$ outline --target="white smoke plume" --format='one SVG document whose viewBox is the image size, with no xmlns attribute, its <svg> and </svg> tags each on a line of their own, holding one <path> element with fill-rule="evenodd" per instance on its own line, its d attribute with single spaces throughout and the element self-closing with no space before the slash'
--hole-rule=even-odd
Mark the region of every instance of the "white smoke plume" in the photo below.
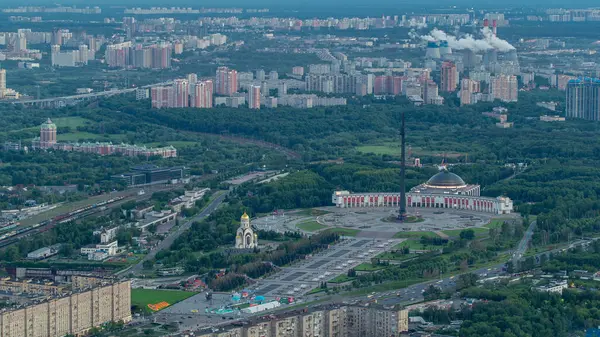
<svg viewBox="0 0 600 337">
<path fill-rule="evenodd" d="M 502 52 L 504 52 L 516 49 L 515 47 L 505 40 L 503 40 L 494 35 L 492 31 L 489 27 L 485 27 L 482 29 L 482 33 L 486 40 L 487 41 L 496 49 Z"/>
<path fill-rule="evenodd" d="M 408 27 L 422 29 L 427 28 L 427 23 L 420 21 L 419 21 L 414 18 L 412 18 L 406 22 L 405 25 L 406 26 Z"/>
<path fill-rule="evenodd" d="M 429 42 L 434 42 L 437 40 L 433 37 L 428 35 L 421 36 L 423 35 L 418 34 L 414 29 L 411 29 L 408 34 L 411 39 L 415 40 L 422 39 Z"/>
<path fill-rule="evenodd" d="M 440 41 L 445 40 L 452 49 L 457 50 L 462 50 L 466 49 L 471 50 L 474 52 L 481 52 L 493 49 L 504 52 L 516 49 L 510 43 L 495 36 L 490 29 L 486 27 L 482 31 L 483 39 L 477 39 L 468 33 L 458 39 L 456 36 L 450 35 L 441 30 L 434 28 L 429 35 L 423 35 L 418 37 L 421 39 L 427 41 Z M 408 34 L 412 39 L 416 34 Z"/>
</svg>

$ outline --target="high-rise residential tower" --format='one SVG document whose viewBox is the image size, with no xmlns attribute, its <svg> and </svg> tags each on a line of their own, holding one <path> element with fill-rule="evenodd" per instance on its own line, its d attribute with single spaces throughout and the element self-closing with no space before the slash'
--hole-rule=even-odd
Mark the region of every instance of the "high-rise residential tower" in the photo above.
<svg viewBox="0 0 600 337">
<path fill-rule="evenodd" d="M 213 83 L 211 80 L 197 82 L 194 86 L 194 93 L 191 100 L 191 106 L 197 108 L 211 108 L 213 105 Z"/>
<path fill-rule="evenodd" d="M 6 70 L 4 69 L 0 69 L 0 99 L 3 98 L 4 98 L 6 90 Z"/>
<path fill-rule="evenodd" d="M 600 79 L 588 78 L 581 78 L 579 79 L 573 79 L 568 82 L 566 88 L 566 118 L 576 118 L 595 121 L 600 121 Z"/>
<path fill-rule="evenodd" d="M 450 92 L 455 91 L 457 86 L 458 80 L 458 74 L 457 69 L 455 64 L 451 62 L 443 62 L 441 69 L 441 91 Z"/>
<path fill-rule="evenodd" d="M 491 92 L 493 99 L 498 99 L 504 102 L 517 102 L 518 98 L 518 84 L 517 77 L 513 75 L 496 75 L 491 80 Z"/>
<path fill-rule="evenodd" d="M 260 109 L 260 101 L 261 87 L 256 85 L 251 85 L 248 93 L 249 97 L 248 101 L 248 105 L 250 109 Z"/>
<path fill-rule="evenodd" d="M 237 71 L 226 67 L 219 67 L 216 72 L 216 93 L 220 95 L 231 95 L 236 92 L 237 92 L 238 88 L 237 75 Z"/>
<path fill-rule="evenodd" d="M 189 106 L 189 87 L 187 79 L 176 79 L 173 86 L 174 88 L 174 94 L 173 107 L 178 108 L 184 108 Z"/>
</svg>

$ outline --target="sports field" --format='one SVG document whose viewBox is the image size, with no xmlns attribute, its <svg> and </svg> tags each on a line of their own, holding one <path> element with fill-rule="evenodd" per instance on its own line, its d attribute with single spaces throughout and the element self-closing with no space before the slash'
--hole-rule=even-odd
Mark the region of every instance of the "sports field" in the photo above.
<svg viewBox="0 0 600 337">
<path fill-rule="evenodd" d="M 131 294 L 131 302 L 132 306 L 137 306 L 142 310 L 151 312 L 150 307 L 149 309 L 148 304 L 157 304 L 163 302 L 169 303 L 169 306 L 181 301 L 192 296 L 196 294 L 196 292 L 181 291 L 173 290 L 144 289 L 132 289 Z"/>
</svg>

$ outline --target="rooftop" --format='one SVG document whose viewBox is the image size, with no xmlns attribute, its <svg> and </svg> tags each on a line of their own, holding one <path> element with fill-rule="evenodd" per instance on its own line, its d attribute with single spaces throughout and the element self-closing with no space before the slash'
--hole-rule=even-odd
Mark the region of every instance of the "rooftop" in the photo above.
<svg viewBox="0 0 600 337">
<path fill-rule="evenodd" d="M 457 175 L 446 170 L 443 170 L 431 177 L 426 183 L 427 187 L 440 188 L 456 188 L 465 187 L 466 184 L 461 177 Z"/>
</svg>

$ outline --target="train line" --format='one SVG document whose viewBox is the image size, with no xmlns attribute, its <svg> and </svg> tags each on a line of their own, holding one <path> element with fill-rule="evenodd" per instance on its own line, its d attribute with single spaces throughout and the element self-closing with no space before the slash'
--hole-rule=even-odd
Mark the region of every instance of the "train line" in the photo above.
<svg viewBox="0 0 600 337">
<path fill-rule="evenodd" d="M 119 196 L 99 203 L 82 207 L 67 213 L 60 214 L 51 219 L 40 222 L 31 226 L 10 231 L 10 232 L 0 235 L 0 248 L 8 246 L 18 241 L 18 240 L 31 235 L 45 232 L 50 230 L 57 225 L 68 222 L 80 219 L 99 212 L 106 210 L 108 206 L 125 199 L 125 196 Z"/>
</svg>

